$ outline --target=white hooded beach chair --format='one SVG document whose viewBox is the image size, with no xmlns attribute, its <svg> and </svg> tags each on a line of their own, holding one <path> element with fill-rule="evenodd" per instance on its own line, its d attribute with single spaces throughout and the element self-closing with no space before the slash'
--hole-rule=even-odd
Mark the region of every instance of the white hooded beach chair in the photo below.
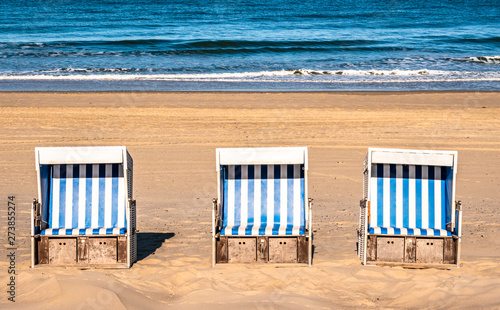
<svg viewBox="0 0 500 310">
<path fill-rule="evenodd" d="M 218 263 L 305 263 L 310 265 L 312 257 L 311 199 L 307 199 L 307 184 L 308 156 L 306 147 L 271 147 L 267 148 L 220 148 L 216 150 L 218 190 L 218 198 L 213 200 L 213 264 Z"/>
<path fill-rule="evenodd" d="M 395 149 L 369 148 L 364 163 L 364 198 L 361 202 L 359 231 L 358 254 L 364 264 L 394 264 L 453 265 L 460 266 L 461 225 L 462 219 L 461 202 L 455 202 L 455 196 L 457 165 L 457 152 L 451 151 L 413 150 Z"/>
<path fill-rule="evenodd" d="M 34 199 L 31 217 L 32 221 L 31 235 L 32 267 L 45 266 L 108 267 L 119 268 L 129 268 L 136 260 L 136 223 L 135 200 L 132 200 L 132 180 L 133 160 L 123 145 L 118 147 L 44 147 L 35 149 L 38 186 L 38 199 Z"/>
</svg>

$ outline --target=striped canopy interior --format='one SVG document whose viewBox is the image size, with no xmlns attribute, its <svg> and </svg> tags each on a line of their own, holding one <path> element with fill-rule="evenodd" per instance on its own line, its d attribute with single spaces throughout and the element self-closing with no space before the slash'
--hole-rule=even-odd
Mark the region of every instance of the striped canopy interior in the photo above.
<svg viewBox="0 0 500 310">
<path fill-rule="evenodd" d="M 83 235 L 124 234 L 126 230 L 126 217 L 125 184 L 122 164 L 80 164 L 78 165 L 51 165 L 48 169 L 48 193 L 45 199 L 48 204 L 48 229 L 42 230 L 41 235 Z"/>
<path fill-rule="evenodd" d="M 373 164 L 370 179 L 371 195 L 370 199 L 371 205 L 370 209 L 369 232 L 377 234 L 416 235 L 451 236 L 451 232 L 446 230 L 446 223 L 451 222 L 452 202 L 452 191 L 453 173 L 451 167 L 428 166 L 422 165 L 378 164 Z"/>
<path fill-rule="evenodd" d="M 283 165 L 231 165 L 221 166 L 222 214 L 223 226 L 220 235 L 305 235 L 305 188 L 303 164 Z"/>
</svg>

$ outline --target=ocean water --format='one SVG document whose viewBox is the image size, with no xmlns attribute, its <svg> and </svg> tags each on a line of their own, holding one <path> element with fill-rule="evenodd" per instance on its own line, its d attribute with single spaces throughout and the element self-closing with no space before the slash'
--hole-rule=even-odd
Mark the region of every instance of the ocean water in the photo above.
<svg viewBox="0 0 500 310">
<path fill-rule="evenodd" d="M 496 0 L 361 0 L 353 1 L 303 0 L 295 1 L 273 0 L 87 0 L 3 0 L 0 4 L 0 90 L 232 90 L 291 91 L 382 90 L 500 90 L 500 2 Z"/>
</svg>

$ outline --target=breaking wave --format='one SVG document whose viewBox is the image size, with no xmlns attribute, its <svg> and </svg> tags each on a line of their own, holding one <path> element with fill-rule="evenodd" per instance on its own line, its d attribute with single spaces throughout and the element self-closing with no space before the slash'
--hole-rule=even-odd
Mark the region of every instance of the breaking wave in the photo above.
<svg viewBox="0 0 500 310">
<path fill-rule="evenodd" d="M 48 71 L 41 71 L 36 74 L 8 74 L 0 75 L 0 80 L 111 80 L 124 81 L 128 80 L 161 81 L 196 81 L 259 82 L 326 82 L 337 83 L 368 82 L 374 83 L 395 82 L 432 82 L 455 81 L 500 81 L 500 72 L 473 72 L 430 70 L 426 69 L 414 70 L 317 70 L 303 69 L 272 71 L 219 73 L 169 74 L 142 73 L 141 69 L 133 68 L 63 68 L 58 70 Z"/>
</svg>

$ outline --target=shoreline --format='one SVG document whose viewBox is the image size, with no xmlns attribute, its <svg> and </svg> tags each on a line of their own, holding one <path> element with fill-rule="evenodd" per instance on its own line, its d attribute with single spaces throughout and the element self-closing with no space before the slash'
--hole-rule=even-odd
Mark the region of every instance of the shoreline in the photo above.
<svg viewBox="0 0 500 310">
<path fill-rule="evenodd" d="M 304 93 L 308 94 L 311 93 L 322 93 L 329 94 L 329 93 L 345 95 L 349 94 L 358 95 L 362 95 L 364 94 L 369 95 L 400 94 L 439 93 L 500 93 L 500 90 L 424 90 L 403 90 L 397 91 L 391 90 L 383 91 L 385 90 L 375 91 L 371 90 L 363 91 L 359 90 L 349 91 L 341 90 L 337 91 L 333 90 L 329 91 L 320 90 L 314 91 L 303 90 L 291 91 L 265 91 L 267 90 L 259 91 L 252 90 L 246 91 L 235 91 L 231 90 L 225 91 L 209 91 L 205 90 L 195 91 L 179 91 L 173 90 L 159 91 L 143 90 L 145 91 L 137 90 L 126 90 L 104 91 L 47 91 L 37 90 L 31 91 L 27 90 L 19 91 L 4 91 L 0 90 L 0 94 L 31 93 L 47 93 L 51 94 L 70 93 L 97 93 L 95 94 L 104 93 L 148 93 L 155 94 L 159 93 L 178 94 L 185 94 L 194 93 L 198 94 L 209 93 L 234 93 L 238 94 L 259 93 L 264 93 L 268 92 L 273 93 L 280 93 L 284 94 L 289 93 Z"/>
<path fill-rule="evenodd" d="M 404 81 L 383 81 L 379 80 L 369 81 L 253 81 L 226 81 L 222 80 L 210 81 L 203 81 L 191 80 L 187 81 L 141 80 L 51 80 L 6 80 L 0 80 L 0 91 L 63 91 L 130 91 L 153 92 L 157 91 L 170 92 L 271 92 L 293 92 L 297 91 L 304 92 L 362 92 L 366 91 L 375 92 L 441 91 L 500 91 L 499 83 L 494 80 L 471 80 L 463 81 L 459 80 L 427 81 L 410 80 Z"/>
</svg>

